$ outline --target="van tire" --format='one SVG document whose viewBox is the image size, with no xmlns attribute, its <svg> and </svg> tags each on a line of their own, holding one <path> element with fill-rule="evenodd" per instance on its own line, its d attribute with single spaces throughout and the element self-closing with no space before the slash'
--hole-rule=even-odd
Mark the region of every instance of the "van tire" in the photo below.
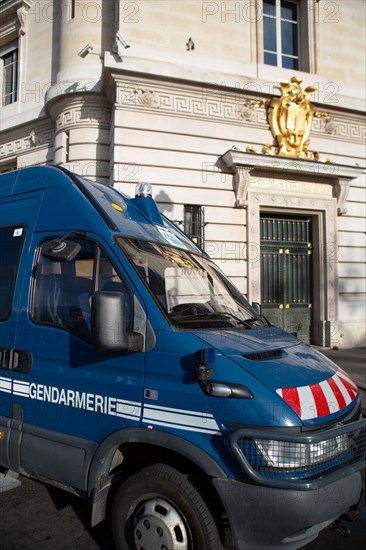
<svg viewBox="0 0 366 550">
<path fill-rule="evenodd" d="M 213 516 L 201 495 L 184 474 L 165 464 L 154 464 L 133 474 L 123 482 L 117 491 L 113 502 L 111 517 L 113 538 L 116 550 L 223 550 L 218 530 Z"/>
</svg>

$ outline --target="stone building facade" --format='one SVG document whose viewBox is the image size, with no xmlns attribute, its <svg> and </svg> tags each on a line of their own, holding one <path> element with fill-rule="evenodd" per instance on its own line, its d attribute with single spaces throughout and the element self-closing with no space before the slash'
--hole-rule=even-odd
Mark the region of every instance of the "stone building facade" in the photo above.
<svg viewBox="0 0 366 550">
<path fill-rule="evenodd" d="M 221 2 L 150 0 L 123 1 L 113 0 L 4 0 L 0 1 L 1 112 L 0 171 L 38 164 L 59 164 L 85 176 L 100 179 L 133 196 L 137 181 L 151 181 L 160 210 L 192 235 L 252 302 L 261 302 L 268 317 L 314 344 L 341 347 L 365 345 L 366 323 L 366 295 L 365 94 L 365 4 L 363 0 L 250 0 Z M 279 82 L 288 82 L 295 76 L 305 86 L 314 86 L 311 102 L 322 116 L 313 118 L 307 158 L 293 158 L 276 155 L 276 142 L 269 126 L 268 107 L 272 98 L 280 96 Z"/>
</svg>

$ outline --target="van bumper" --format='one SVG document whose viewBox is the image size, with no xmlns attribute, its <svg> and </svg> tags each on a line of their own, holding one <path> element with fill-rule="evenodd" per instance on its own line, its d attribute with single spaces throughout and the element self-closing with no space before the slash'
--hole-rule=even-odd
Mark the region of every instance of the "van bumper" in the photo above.
<svg viewBox="0 0 366 550">
<path fill-rule="evenodd" d="M 213 482 L 220 496 L 228 518 L 236 550 L 295 549 L 303 546 L 317 537 L 318 533 L 351 508 L 360 502 L 363 482 L 363 473 L 359 471 L 315 490 L 304 490 L 282 489 L 249 484 L 233 480 L 215 478 Z"/>
</svg>

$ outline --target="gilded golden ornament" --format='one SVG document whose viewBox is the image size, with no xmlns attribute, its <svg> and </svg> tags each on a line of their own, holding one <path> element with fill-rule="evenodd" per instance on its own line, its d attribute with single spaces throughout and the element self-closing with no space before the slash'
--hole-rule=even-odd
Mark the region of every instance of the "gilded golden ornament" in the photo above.
<svg viewBox="0 0 366 550">
<path fill-rule="evenodd" d="M 264 144 L 266 145 L 263 145 L 262 149 L 262 153 L 267 155 L 269 154 L 273 154 L 272 151 L 272 146 L 270 145 Z"/>
<path fill-rule="evenodd" d="M 324 117 L 328 115 L 322 112 L 316 111 L 315 107 L 310 103 L 310 95 L 317 89 L 311 85 L 302 90 L 302 79 L 293 76 L 288 82 L 280 82 L 281 90 L 281 98 L 273 97 L 269 105 L 268 114 L 271 131 L 278 144 L 278 155 L 290 157 L 307 158 L 308 154 L 309 138 L 313 117 Z"/>
<path fill-rule="evenodd" d="M 313 160 L 319 161 L 320 159 L 320 157 L 319 152 L 315 151 L 311 153 L 310 154 L 310 159 Z"/>
</svg>

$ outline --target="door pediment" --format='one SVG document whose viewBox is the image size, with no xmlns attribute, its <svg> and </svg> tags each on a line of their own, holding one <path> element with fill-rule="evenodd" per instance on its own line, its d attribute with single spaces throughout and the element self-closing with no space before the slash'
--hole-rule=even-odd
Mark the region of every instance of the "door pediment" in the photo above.
<svg viewBox="0 0 366 550">
<path fill-rule="evenodd" d="M 245 152 L 237 148 L 233 148 L 220 157 L 220 164 L 233 173 L 233 183 L 235 195 L 235 207 L 244 208 L 248 206 L 248 190 L 257 188 L 266 189 L 271 193 L 279 192 L 283 195 L 283 193 L 312 195 L 316 198 L 320 195 L 327 195 L 335 198 L 337 202 L 337 214 L 341 215 L 347 212 L 346 203 L 350 186 L 352 180 L 360 176 L 363 172 L 362 168 L 302 159 L 291 159 L 283 157 Z"/>
</svg>

